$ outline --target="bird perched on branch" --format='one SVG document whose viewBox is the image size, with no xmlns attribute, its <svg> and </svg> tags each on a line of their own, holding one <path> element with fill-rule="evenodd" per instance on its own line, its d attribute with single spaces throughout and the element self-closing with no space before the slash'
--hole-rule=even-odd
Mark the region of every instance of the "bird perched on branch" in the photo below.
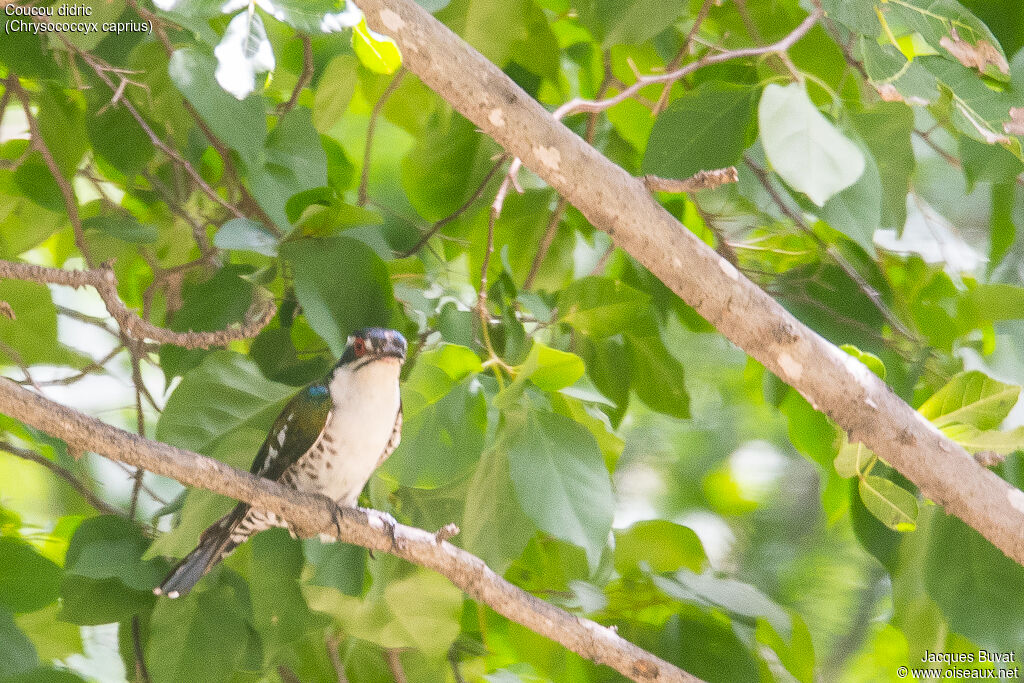
<svg viewBox="0 0 1024 683">
<path fill-rule="evenodd" d="M 353 506 L 372 473 L 399 445 L 402 422 L 399 375 L 407 350 L 406 340 L 398 331 L 380 328 L 368 328 L 354 332 L 348 339 L 344 354 L 325 378 L 304 388 L 284 407 L 254 460 L 250 472 L 300 490 L 324 494 L 342 506 Z M 268 512 L 253 509 L 248 504 L 238 503 L 232 511 L 204 531 L 197 547 L 184 558 L 154 590 L 155 594 L 175 598 L 185 594 L 214 566 L 253 534 L 273 526 L 288 526 L 287 522 Z"/>
</svg>

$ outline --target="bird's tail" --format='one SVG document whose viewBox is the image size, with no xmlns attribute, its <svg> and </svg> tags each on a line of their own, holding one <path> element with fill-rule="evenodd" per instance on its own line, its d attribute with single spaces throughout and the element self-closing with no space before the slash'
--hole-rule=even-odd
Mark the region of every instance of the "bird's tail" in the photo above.
<svg viewBox="0 0 1024 683">
<path fill-rule="evenodd" d="M 240 535 L 236 532 L 248 513 L 249 505 L 240 503 L 230 512 L 204 531 L 196 548 L 192 551 L 176 565 L 158 587 L 152 591 L 157 595 L 165 595 L 172 599 L 187 594 L 201 578 L 245 540 L 246 534 Z"/>
</svg>

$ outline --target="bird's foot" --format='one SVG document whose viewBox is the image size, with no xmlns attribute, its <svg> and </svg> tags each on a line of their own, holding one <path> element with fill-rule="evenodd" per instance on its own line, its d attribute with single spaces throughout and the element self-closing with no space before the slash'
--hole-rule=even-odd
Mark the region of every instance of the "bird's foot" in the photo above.
<svg viewBox="0 0 1024 683">
<path fill-rule="evenodd" d="M 341 540 L 341 524 L 344 517 L 344 507 L 336 503 L 333 507 L 331 512 L 337 535 L 336 539 L 331 540 Z"/>
<path fill-rule="evenodd" d="M 393 516 L 385 512 L 377 511 L 388 531 L 391 541 L 392 550 L 404 548 L 404 543 L 398 538 L 397 531 L 398 522 Z"/>
</svg>

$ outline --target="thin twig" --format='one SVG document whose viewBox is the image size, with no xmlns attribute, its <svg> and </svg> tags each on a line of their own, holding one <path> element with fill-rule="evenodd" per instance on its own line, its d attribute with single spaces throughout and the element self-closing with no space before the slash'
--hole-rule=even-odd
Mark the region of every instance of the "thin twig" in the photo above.
<svg viewBox="0 0 1024 683">
<path fill-rule="evenodd" d="M 335 671 L 337 683 L 349 683 L 345 672 L 345 668 L 340 656 L 339 650 L 341 643 L 341 638 L 337 634 L 333 634 L 328 633 L 325 639 L 325 644 L 328 656 Z"/>
<path fill-rule="evenodd" d="M 396 648 L 386 648 L 385 655 L 389 668 L 396 683 L 408 683 L 408 679 L 405 673 L 400 660 L 400 651 Z"/>
<path fill-rule="evenodd" d="M 118 101 L 119 106 L 123 106 L 136 121 L 155 147 L 159 149 L 183 169 L 192 179 L 200 190 L 212 200 L 226 209 L 235 217 L 246 217 L 239 209 L 219 195 L 202 177 L 200 173 L 179 153 L 160 138 L 127 96 Z M 109 76 L 108 72 L 117 72 L 117 70 L 90 53 L 79 48 L 58 32 L 57 34 L 68 50 L 81 58 L 114 93 L 118 87 Z M 230 156 L 223 147 L 217 151 L 221 152 L 225 165 L 230 164 Z M 204 129 L 205 123 L 199 121 L 197 116 L 197 124 Z M 189 105 L 187 100 L 183 100 L 187 109 Z M 273 225 L 268 225 L 268 229 L 274 229 Z"/>
<path fill-rule="evenodd" d="M 131 632 L 136 670 L 136 683 L 150 683 L 150 676 L 144 658 L 144 650 L 142 646 L 140 623 L 138 615 L 133 615 L 131 622 Z"/>
<path fill-rule="evenodd" d="M 314 65 L 311 41 L 308 35 L 300 34 L 299 36 L 303 45 L 303 69 L 289 99 L 278 108 L 278 115 L 282 116 L 291 110 L 296 104 L 299 98 L 301 91 L 311 82 L 314 70 Z"/>
<path fill-rule="evenodd" d="M 816 7 L 794 30 L 777 42 L 764 46 L 737 49 L 705 56 L 678 69 L 661 74 L 642 75 L 632 84 L 611 98 L 593 101 L 576 98 L 567 102 L 554 111 L 552 115 L 557 121 L 574 113 L 604 111 L 635 95 L 646 86 L 660 83 L 671 84 L 689 74 L 709 65 L 741 58 L 781 53 L 787 50 L 813 27 L 824 13 Z"/>
<path fill-rule="evenodd" d="M 78 210 L 78 202 L 71 183 L 64 176 L 44 140 L 36 119 L 31 110 L 31 103 L 28 93 L 21 87 L 17 75 L 11 73 L 5 82 L 8 89 L 12 91 L 22 104 L 31 135 L 31 145 L 43 158 L 45 164 L 58 187 L 61 193 L 67 214 L 75 236 L 75 242 L 87 265 L 92 267 L 94 263 L 85 241 L 84 231 Z"/>
<path fill-rule="evenodd" d="M 791 219 L 798 228 L 813 239 L 826 252 L 872 303 L 896 332 L 914 344 L 920 344 L 920 339 L 896 316 L 882 299 L 881 294 L 867 282 L 851 263 L 833 246 L 828 244 L 808 226 L 801 215 L 788 205 L 772 184 L 766 170 L 762 168 L 747 155 L 744 158 L 747 165 L 755 175 L 773 201 L 784 214 Z"/>
<path fill-rule="evenodd" d="M 27 379 L 18 383 L 22 384 L 32 384 L 38 390 L 44 386 L 68 386 L 77 382 L 92 374 L 105 370 L 105 365 L 124 349 L 123 345 L 119 345 L 114 347 L 111 351 L 98 361 L 91 362 L 82 368 L 77 372 L 69 376 L 50 380 L 40 380 L 33 382 Z"/>
<path fill-rule="evenodd" d="M 132 371 L 132 380 L 134 388 L 136 419 L 136 432 L 145 439 L 145 417 L 142 404 L 142 392 L 144 385 L 141 373 L 138 352 L 132 345 L 132 341 L 123 336 L 123 340 L 129 351 Z M 140 492 L 145 472 L 142 468 L 137 467 L 133 475 L 133 483 L 131 491 L 128 517 L 135 519 Z"/>
<path fill-rule="evenodd" d="M 739 261 L 735 251 L 723 232 L 718 227 L 713 220 L 712 217 L 702 210 L 697 201 L 693 201 L 692 204 L 708 229 L 714 235 L 716 243 L 715 247 L 717 252 L 734 266 L 739 266 Z"/>
<path fill-rule="evenodd" d="M 6 452 L 18 457 L 41 465 L 66 481 L 92 507 L 104 514 L 121 515 L 120 511 L 104 501 L 94 493 L 71 472 L 57 463 L 34 451 L 18 447 L 6 441 L 0 441 L 0 451 Z"/>
<path fill-rule="evenodd" d="M 704 0 L 700 9 L 691 28 L 677 53 L 666 67 L 666 71 L 673 71 L 677 69 L 682 62 L 701 26 L 708 15 L 711 6 L 714 0 Z M 666 106 L 671 91 L 672 85 L 668 84 L 662 90 L 661 94 L 652 111 L 652 116 L 657 116 Z"/>
<path fill-rule="evenodd" d="M 527 276 L 522 286 L 522 290 L 529 290 L 532 286 L 534 281 L 556 235 L 567 207 L 568 202 L 563 196 L 559 195 L 556 205 L 549 219 L 546 229 L 534 258 Z"/>
<path fill-rule="evenodd" d="M 24 380 L 19 383 L 28 384 L 34 387 L 37 391 L 42 392 L 41 386 L 34 378 L 19 351 L 3 341 L 0 341 L 0 352 L 5 353 L 18 367 L 22 372 L 24 376 Z"/>
<path fill-rule="evenodd" d="M 365 142 L 363 162 L 357 196 L 357 203 L 360 207 L 367 203 L 367 191 L 372 147 L 377 120 L 384 105 L 400 84 L 406 73 L 405 67 L 400 67 L 380 97 L 374 105 L 369 119 Z"/>
<path fill-rule="evenodd" d="M 466 212 L 485 192 L 486 188 L 497 171 L 508 156 L 501 155 L 492 166 L 474 192 L 464 203 L 451 214 L 437 221 L 427 230 L 423 234 L 413 247 L 400 254 L 400 258 L 405 258 L 415 254 L 439 231 Z"/>
</svg>

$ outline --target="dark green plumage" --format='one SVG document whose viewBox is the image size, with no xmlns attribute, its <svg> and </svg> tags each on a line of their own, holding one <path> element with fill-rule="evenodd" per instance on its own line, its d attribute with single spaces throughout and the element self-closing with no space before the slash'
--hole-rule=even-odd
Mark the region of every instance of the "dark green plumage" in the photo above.
<svg viewBox="0 0 1024 683">
<path fill-rule="evenodd" d="M 327 421 L 331 407 L 330 392 L 326 383 L 318 382 L 305 387 L 288 402 L 276 420 L 261 447 L 250 469 L 253 474 L 274 480 L 279 479 L 287 467 L 295 462 L 312 447 L 322 433 Z M 283 429 L 285 436 L 282 444 L 280 438 Z"/>
</svg>

